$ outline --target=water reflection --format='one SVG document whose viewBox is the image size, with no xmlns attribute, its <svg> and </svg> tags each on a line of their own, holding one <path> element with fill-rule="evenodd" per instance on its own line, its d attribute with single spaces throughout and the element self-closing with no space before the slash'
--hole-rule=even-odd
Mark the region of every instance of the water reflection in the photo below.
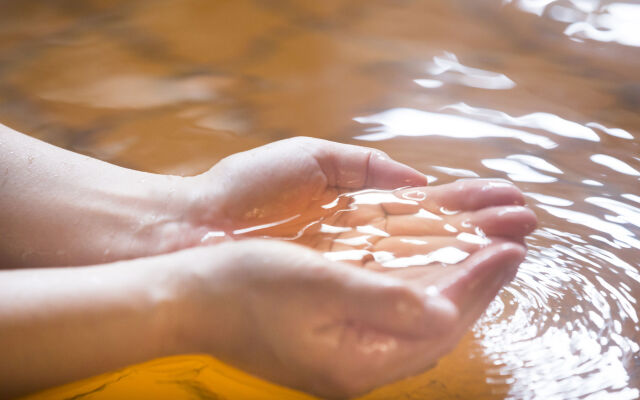
<svg viewBox="0 0 640 400">
<path fill-rule="evenodd" d="M 426 80 L 415 80 L 415 82 L 424 87 L 438 87 L 439 85 L 434 86 L 434 82 L 440 82 L 445 81 L 482 89 L 501 90 L 511 89 L 516 85 L 513 81 L 503 74 L 462 65 L 458 60 L 455 54 L 447 52 L 442 56 L 434 57 L 432 64 L 428 66 L 427 71 L 431 75 L 440 77 L 440 81 Z"/>
<path fill-rule="evenodd" d="M 640 249 L 640 241 L 635 238 L 635 234 L 626 228 L 622 226 L 612 222 L 605 221 L 593 215 L 577 211 L 566 209 L 562 209 L 553 206 L 541 204 L 537 206 L 553 215 L 571 223 L 583 225 L 609 235 L 614 238 L 614 243 L 625 244 Z"/>
<path fill-rule="evenodd" d="M 447 246 L 430 252 L 432 253 L 415 255 L 407 257 L 401 257 L 389 259 L 382 262 L 382 267 L 392 268 L 416 266 L 427 266 L 435 263 L 456 264 L 462 261 L 468 257 L 469 253 L 452 246 Z"/>
<path fill-rule="evenodd" d="M 628 387 L 629 377 L 627 370 L 630 360 L 639 349 L 637 342 L 628 334 L 629 330 L 638 330 L 636 309 L 637 305 L 629 286 L 622 282 L 616 287 L 609 282 L 618 272 L 627 271 L 637 275 L 637 270 L 621 260 L 610 260 L 612 253 L 604 251 L 596 246 L 588 245 L 579 237 L 555 230 L 542 228 L 530 242 L 530 253 L 516 280 L 486 316 L 486 323 L 477 325 L 477 334 L 496 364 L 492 378 L 499 382 L 502 376 L 511 376 L 511 393 L 514 398 L 577 398 L 593 396 L 615 399 L 635 399 L 640 393 L 636 388 Z M 544 245 L 545 240 L 551 239 L 558 243 L 549 248 Z M 530 311 L 540 308 L 548 310 L 541 315 Z"/>
<path fill-rule="evenodd" d="M 543 174 L 523 163 L 515 160 L 503 159 L 487 159 L 482 160 L 482 164 L 488 168 L 499 171 L 504 171 L 511 180 L 519 182 L 531 182 L 548 183 L 557 181 L 557 178 Z"/>
<path fill-rule="evenodd" d="M 581 235 L 572 234 L 570 227 L 562 230 L 543 228 L 536 232 L 530 242 L 530 253 L 514 284 L 507 288 L 508 300 L 503 297 L 486 318 L 497 320 L 504 318 L 500 323 L 478 327 L 479 336 L 500 366 L 495 370 L 497 380 L 503 373 L 513 377 L 511 391 L 519 398 L 575 398 L 597 394 L 614 399 L 636 399 L 640 394 L 637 388 L 628 387 L 630 362 L 639 349 L 636 335 L 628 332 L 638 332 L 637 300 L 638 264 L 634 266 L 614 254 L 615 249 L 640 249 L 636 233 L 622 225 L 637 225 L 640 220 L 640 210 L 632 205 L 614 199 L 596 196 L 585 198 L 583 202 L 596 205 L 612 213 L 603 218 L 563 207 L 572 207 L 573 201 L 537 193 L 526 193 L 537 202 L 537 207 L 567 222 L 587 227 Z M 529 312 L 540 307 L 548 307 L 548 313 L 537 315 Z M 498 345 L 496 339 L 508 337 L 508 343 Z M 551 373 L 556 377 L 550 383 L 547 378 Z M 594 240 L 603 243 L 596 246 Z"/>
<path fill-rule="evenodd" d="M 517 117 L 513 117 L 503 112 L 496 110 L 478 108 L 470 106 L 464 103 L 458 103 L 446 107 L 446 109 L 451 109 L 491 123 L 536 129 L 540 129 L 553 134 L 566 137 L 583 139 L 596 142 L 600 141 L 599 136 L 590 128 L 549 113 L 538 112 Z"/>
<path fill-rule="evenodd" d="M 623 174 L 635 176 L 640 176 L 640 172 L 626 163 L 614 157 L 604 154 L 595 154 L 590 157 L 591 161 L 596 163 L 607 167 L 613 170 Z"/>
<path fill-rule="evenodd" d="M 390 139 L 399 136 L 443 136 L 460 139 L 495 138 L 512 138 L 547 149 L 555 148 L 557 144 L 547 137 L 515 129 L 503 127 L 469 118 L 447 114 L 430 112 L 406 108 L 394 108 L 383 112 L 368 116 L 353 118 L 358 122 L 364 124 L 374 124 L 379 126 L 367 130 L 367 134 L 356 136 L 355 139 L 366 141 L 377 141 Z"/>
<path fill-rule="evenodd" d="M 419 85 L 425 88 L 437 88 L 442 86 L 443 82 L 438 80 L 428 79 L 414 79 L 414 82 Z"/>
<path fill-rule="evenodd" d="M 640 4 L 633 2 L 612 2 L 604 0 L 572 0 L 568 1 L 548 0 L 506 0 L 505 3 L 515 3 L 521 10 L 541 16 L 546 15 L 555 20 L 569 24 L 564 31 L 564 34 L 570 37 L 580 39 L 588 39 L 603 42 L 614 42 L 628 46 L 640 46 Z"/>
<path fill-rule="evenodd" d="M 45 93 L 41 97 L 47 100 L 68 103 L 78 103 L 99 108 L 130 108 L 139 109 L 173 105 L 185 102 L 203 102 L 210 101 L 218 97 L 219 90 L 229 84 L 228 80 L 224 78 L 202 75 L 178 78 L 168 78 L 132 75 L 116 76 L 105 79 L 88 83 L 84 86 L 55 89 Z"/>
<path fill-rule="evenodd" d="M 581 38 L 586 38 L 603 42 L 616 42 L 623 45 L 640 47 L 640 26 L 638 22 L 640 19 L 640 4 L 626 3 L 612 3 L 601 8 L 599 14 L 590 14 L 586 16 L 586 21 L 574 22 L 565 29 L 564 33 L 569 36 Z"/>
<path fill-rule="evenodd" d="M 633 139 L 634 137 L 628 131 L 618 128 L 608 128 L 601 124 L 594 122 L 590 122 L 585 125 L 594 129 L 598 129 L 609 135 L 625 139 Z"/>
<path fill-rule="evenodd" d="M 491 244 L 492 240 L 485 235 L 479 226 L 472 223 L 470 217 L 458 222 L 455 217 L 460 212 L 439 207 L 428 195 L 429 189 L 420 188 L 389 191 L 368 189 L 351 193 L 343 193 L 327 204 L 317 205 L 318 210 L 306 210 L 312 220 L 296 215 L 284 220 L 249 228 L 233 231 L 234 237 L 256 236 L 289 240 L 320 250 L 329 259 L 336 261 L 347 261 L 363 267 L 378 270 L 437 264 L 458 264 L 469 256 L 472 252 Z M 504 207 L 498 218 L 512 211 L 521 212 L 521 207 Z M 499 188 L 501 183 L 486 182 L 486 187 Z"/>
<path fill-rule="evenodd" d="M 585 202 L 594 204 L 618 215 L 615 217 L 608 215 L 606 216 L 607 220 L 621 224 L 632 224 L 640 227 L 640 209 L 637 208 L 623 202 L 608 198 L 598 197 L 590 197 L 585 199 Z"/>
</svg>

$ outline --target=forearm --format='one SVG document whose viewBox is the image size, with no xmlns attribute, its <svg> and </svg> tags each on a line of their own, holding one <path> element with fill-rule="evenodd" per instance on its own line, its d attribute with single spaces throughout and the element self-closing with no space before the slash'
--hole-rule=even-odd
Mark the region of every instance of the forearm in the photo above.
<svg viewBox="0 0 640 400">
<path fill-rule="evenodd" d="M 180 316 L 187 312 L 180 309 L 178 283 L 180 271 L 190 263 L 190 255 L 184 252 L 173 255 L 141 259 L 101 266 L 0 271 L 0 358 L 0 397 L 12 397 L 108 371 L 154 358 L 193 350 L 176 334 Z"/>
<path fill-rule="evenodd" d="M 183 212 L 190 200 L 184 198 L 192 193 L 182 189 L 190 178 L 160 175 L 126 169 L 56 147 L 11 130 L 0 124 L 0 227 L 3 236 L 0 245 L 0 261 L 3 268 L 38 267 L 56 265 L 86 265 L 161 253 L 188 246 L 182 242 L 189 222 Z"/>
</svg>

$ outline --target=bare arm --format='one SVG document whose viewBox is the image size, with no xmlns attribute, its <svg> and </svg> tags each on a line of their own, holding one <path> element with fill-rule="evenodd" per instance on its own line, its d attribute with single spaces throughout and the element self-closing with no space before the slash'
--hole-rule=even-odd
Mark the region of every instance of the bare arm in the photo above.
<svg viewBox="0 0 640 400">
<path fill-rule="evenodd" d="M 3 235 L 0 244 L 0 264 L 5 268 L 41 267 L 59 265 L 85 265 L 159 254 L 200 245 L 200 240 L 210 231 L 232 232 L 236 229 L 276 221 L 302 212 L 314 201 L 335 196 L 335 188 L 359 189 L 368 187 L 387 188 L 426 185 L 426 178 L 416 170 L 392 160 L 379 150 L 308 138 L 294 138 L 274 143 L 228 157 L 203 174 L 193 177 L 181 177 L 153 174 L 127 169 L 61 149 L 22 134 L 0 125 L 0 226 Z M 222 241 L 213 237 L 206 244 Z"/>
<path fill-rule="evenodd" d="M 0 271 L 0 397 L 13 397 L 157 357 L 181 353 L 204 352 L 263 378 L 325 397 L 344 398 L 360 394 L 377 386 L 422 371 L 451 349 L 505 282 L 494 282 L 493 274 L 513 273 L 523 256 L 523 247 L 514 244 L 486 249 L 460 267 L 481 272 L 493 283 L 477 286 L 468 294 L 475 297 L 474 306 L 466 309 L 463 298 L 446 288 L 457 284 L 446 283 L 442 295 L 427 294 L 424 287 L 438 283 L 438 277 L 429 277 L 428 270 L 414 283 L 327 260 L 316 252 L 297 246 L 280 242 L 247 240 L 185 250 L 170 254 L 99 266 Z"/>
<path fill-rule="evenodd" d="M 2 233 L 0 244 L 0 264 L 6 268 L 38 267 L 56 265 L 85 265 L 166 252 L 174 249 L 175 244 L 162 240 L 184 229 L 182 217 L 173 204 L 189 202 L 184 197 L 190 193 L 180 188 L 185 178 L 147 173 L 123 168 L 50 145 L 0 125 L 0 217 Z"/>
<path fill-rule="evenodd" d="M 170 274 L 172 258 L 144 259 L 101 266 L 0 271 L 0 352 L 2 359 L 0 366 L 0 398 L 10 398 L 146 360 L 175 352 L 175 343 L 167 333 L 170 329 L 172 296 L 165 282 Z"/>
</svg>

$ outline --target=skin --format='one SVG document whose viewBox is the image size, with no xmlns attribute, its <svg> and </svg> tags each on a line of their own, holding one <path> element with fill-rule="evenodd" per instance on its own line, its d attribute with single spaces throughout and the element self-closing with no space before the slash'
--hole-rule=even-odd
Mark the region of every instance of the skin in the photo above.
<svg viewBox="0 0 640 400">
<path fill-rule="evenodd" d="M 202 244 L 201 239 L 210 231 L 227 233 L 227 238 L 207 240 L 205 244 L 213 244 L 230 238 L 234 230 L 276 221 L 305 210 L 315 202 L 323 203 L 337 194 L 339 190 L 370 187 L 392 189 L 397 187 L 426 185 L 426 178 L 414 169 L 394 161 L 378 150 L 307 138 L 295 138 L 274 143 L 225 158 L 204 174 L 193 177 L 182 177 L 147 173 L 123 168 L 49 145 L 0 125 L 0 151 L 3 155 L 0 167 L 0 189 L 11 196 L 0 196 L 0 220 L 7 235 L 0 245 L 0 259 L 5 268 L 87 265 L 165 253 Z"/>
<path fill-rule="evenodd" d="M 376 150 L 306 138 L 289 139 L 228 157 L 202 175 L 184 178 L 132 171 L 59 149 L 2 127 L 0 131 L 0 218 L 5 236 L 0 244 L 0 259 L 6 270 L 0 272 L 0 384 L 3 397 L 15 396 L 161 356 L 198 352 L 207 353 L 265 379 L 327 398 L 348 398 L 426 369 L 451 350 L 506 282 L 512 279 L 526 252 L 522 240 L 535 226 L 535 215 L 523 206 L 522 194 L 513 186 L 472 180 L 430 188 L 423 175 Z M 466 229 L 466 220 L 488 232 L 490 243 L 465 249 L 471 254 L 457 265 L 389 269 L 369 259 L 355 264 L 329 260 L 320 252 L 333 250 L 341 236 L 324 235 L 311 229 L 300 238 L 300 244 L 252 238 L 263 236 L 266 230 L 246 231 L 248 227 L 295 218 L 275 229 L 292 229 L 319 216 L 325 221 L 350 227 L 368 225 L 385 227 L 392 234 L 370 244 L 402 255 L 425 251 L 424 245 L 409 249 L 399 238 L 420 238 L 430 246 L 454 243 L 457 239 L 441 230 L 444 223 Z M 411 204 L 357 207 L 347 214 L 321 208 L 341 193 L 367 188 L 390 189 L 415 185 L 426 197 Z M 420 209 L 439 211 L 441 206 L 459 213 L 439 215 L 439 224 L 426 225 L 414 214 Z"/>
</svg>

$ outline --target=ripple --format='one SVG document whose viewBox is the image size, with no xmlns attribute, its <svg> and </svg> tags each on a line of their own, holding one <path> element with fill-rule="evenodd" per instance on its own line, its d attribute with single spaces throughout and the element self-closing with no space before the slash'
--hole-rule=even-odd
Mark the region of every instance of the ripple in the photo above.
<svg viewBox="0 0 640 400">
<path fill-rule="evenodd" d="M 594 154 L 589 158 L 594 162 L 601 165 L 605 166 L 615 171 L 619 172 L 623 174 L 635 176 L 640 176 L 640 172 L 626 163 L 614 157 L 604 154 Z"/>
<path fill-rule="evenodd" d="M 488 168 L 506 173 L 511 180 L 519 182 L 532 182 L 545 183 L 556 182 L 557 178 L 546 175 L 538 172 L 529 166 L 514 160 L 504 159 L 487 159 L 482 160 L 482 164 Z"/>
<path fill-rule="evenodd" d="M 366 141 L 377 141 L 390 139 L 399 136 L 423 137 L 430 136 L 443 136 L 461 139 L 496 138 L 507 138 L 516 139 L 528 144 L 532 144 L 547 149 L 551 149 L 557 146 L 555 142 L 544 136 L 538 135 L 515 129 L 502 127 L 501 126 L 464 117 L 424 111 L 408 108 L 394 108 L 386 111 L 368 116 L 353 118 L 358 122 L 364 124 L 375 124 L 380 126 L 367 130 L 372 133 L 356 136 L 355 139 Z"/>
<path fill-rule="evenodd" d="M 539 112 L 528 114 L 518 117 L 513 117 L 502 111 L 473 107 L 463 103 L 458 103 L 445 107 L 445 109 L 451 109 L 492 123 L 506 125 L 536 129 L 540 129 L 556 135 L 596 142 L 600 141 L 599 135 L 590 128 L 550 113 Z"/>
<path fill-rule="evenodd" d="M 600 275 L 604 269 L 594 247 L 574 244 L 571 239 L 547 231 L 536 231 L 531 239 L 530 251 L 514 282 L 505 289 L 498 306 L 493 306 L 476 328 L 476 334 L 496 366 L 489 378 L 494 382 L 509 380 L 510 388 L 508 397 L 520 399 L 587 398 L 635 399 L 640 394 L 637 389 L 628 387 L 630 377 L 626 368 L 627 361 L 638 351 L 638 345 L 629 334 L 637 323 L 633 296 L 625 289 L 616 288 Z M 549 248 L 541 244 L 552 238 L 559 243 Z"/>
<path fill-rule="evenodd" d="M 505 90 L 510 89 L 516 86 L 515 82 L 510 79 L 504 74 L 466 66 L 461 64 L 455 54 L 446 51 L 443 56 L 438 56 L 433 58 L 433 62 L 427 67 L 427 72 L 434 76 L 439 76 L 441 81 L 445 80 L 467 86 L 477 88 L 495 90 Z M 424 87 L 430 87 L 431 82 L 420 80 L 415 82 Z"/>
<path fill-rule="evenodd" d="M 622 45 L 640 47 L 640 5 L 634 2 L 612 2 L 599 0 L 577 1 L 539 0 L 505 0 L 505 3 L 513 3 L 522 10 L 540 16 L 547 16 L 554 20 L 569 24 L 564 29 L 564 34 L 574 39 L 587 39 L 602 42 L 614 42 Z"/>
</svg>

